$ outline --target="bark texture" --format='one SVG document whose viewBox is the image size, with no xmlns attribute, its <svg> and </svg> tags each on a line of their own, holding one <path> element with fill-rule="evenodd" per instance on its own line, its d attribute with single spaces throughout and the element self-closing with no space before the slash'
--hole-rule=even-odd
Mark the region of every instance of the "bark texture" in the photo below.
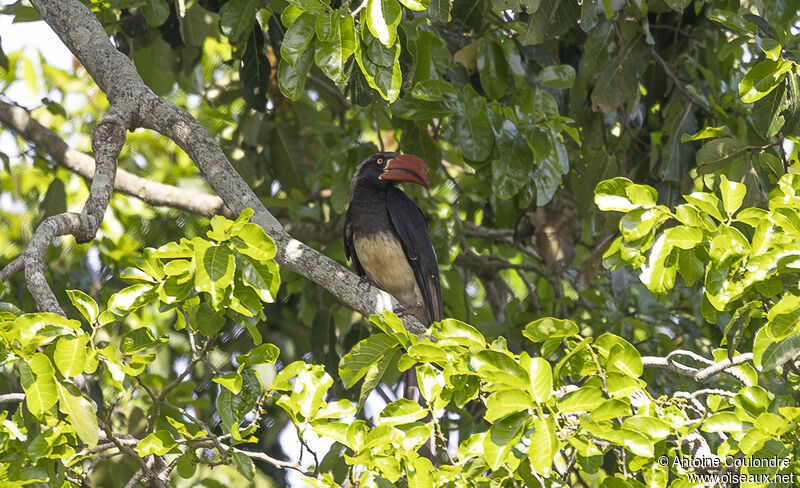
<svg viewBox="0 0 800 488">
<path fill-rule="evenodd" d="M 142 127 L 152 129 L 171 139 L 190 156 L 213 189 L 232 212 L 238 214 L 247 207 L 255 211 L 252 221 L 262 227 L 274 240 L 278 249 L 277 260 L 280 265 L 305 277 L 324 287 L 345 304 L 365 315 L 399 308 L 397 301 L 385 292 L 375 287 L 366 285 L 355 275 L 339 264 L 289 235 L 281 224 L 261 203 L 246 183 L 237 173 L 205 128 L 185 110 L 153 93 L 143 82 L 131 61 L 111 44 L 104 29 L 89 9 L 76 0 L 32 0 L 33 5 L 81 63 L 110 101 L 110 109 L 93 132 L 93 146 L 97 159 L 97 168 L 88 200 L 78 227 L 71 227 L 64 233 L 71 233 L 81 242 L 92 239 L 102 220 L 102 216 L 113 188 L 117 157 L 124 141 L 124 131 Z M 24 266 L 29 287 L 45 287 L 53 295 L 44 279 L 42 255 L 28 254 L 30 249 L 24 254 L 39 263 Z M 407 329 L 418 334 L 426 330 L 413 316 L 407 315 L 402 318 Z M 21 266 L 12 262 L 0 275 L 1 280 L 19 270 Z M 37 303 L 42 310 L 49 300 L 44 292 Z M 28 276 L 28 267 L 36 276 L 35 281 Z M 55 236 L 48 230 L 49 245 Z M 49 311 L 61 312 L 56 302 L 56 309 Z"/>
</svg>

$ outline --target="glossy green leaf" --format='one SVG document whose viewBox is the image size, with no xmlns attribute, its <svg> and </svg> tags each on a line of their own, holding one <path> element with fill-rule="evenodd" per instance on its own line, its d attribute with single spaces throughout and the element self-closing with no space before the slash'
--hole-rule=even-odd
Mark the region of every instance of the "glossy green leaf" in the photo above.
<svg viewBox="0 0 800 488">
<path fill-rule="evenodd" d="M 282 59 L 291 67 L 296 68 L 307 49 L 314 38 L 317 18 L 317 13 L 308 11 L 301 14 L 291 25 L 287 30 L 280 49 Z"/>
<path fill-rule="evenodd" d="M 483 380 L 496 385 L 504 384 L 509 386 L 525 388 L 529 383 L 529 379 L 526 371 L 515 361 L 508 356 L 499 352 L 488 350 L 484 350 L 479 352 L 470 358 L 470 364 L 475 371 L 481 376 Z"/>
<path fill-rule="evenodd" d="M 575 323 L 569 320 L 558 319 L 546 317 L 527 324 L 523 332 L 524 336 L 533 342 L 542 342 L 549 339 L 572 337 L 578 335 L 579 329 Z"/>
<path fill-rule="evenodd" d="M 67 290 L 67 294 L 72 303 L 81 314 L 90 324 L 94 324 L 96 322 L 99 315 L 99 307 L 92 297 L 79 290 Z"/>
<path fill-rule="evenodd" d="M 56 386 L 55 371 L 49 358 L 41 353 L 36 353 L 25 363 L 20 363 L 20 379 L 21 385 L 25 393 L 25 399 L 28 410 L 37 417 L 41 418 L 45 412 L 55 405 L 58 399 Z"/>
<path fill-rule="evenodd" d="M 397 345 L 396 340 L 391 336 L 384 334 L 373 334 L 359 343 L 344 356 L 342 358 L 339 365 L 339 373 L 345 385 L 349 388 L 351 387 L 366 374 L 371 366 L 393 350 Z"/>
<path fill-rule="evenodd" d="M 531 357 L 523 353 L 520 357 L 520 364 L 527 372 L 530 379 L 530 383 L 529 390 L 534 401 L 538 404 L 544 404 L 550 399 L 552 391 L 553 383 L 552 370 L 549 362 L 539 357 Z"/>
<path fill-rule="evenodd" d="M 151 455 L 162 456 L 173 450 L 177 445 L 169 430 L 159 430 L 149 434 L 138 443 L 135 447 L 136 452 L 142 457 Z"/>
<path fill-rule="evenodd" d="M 722 198 L 723 208 L 729 216 L 734 214 L 741 206 L 747 190 L 744 184 L 730 181 L 723 175 L 721 175 L 720 190 Z"/>
<path fill-rule="evenodd" d="M 402 398 L 387 405 L 381 413 L 378 419 L 378 425 L 394 425 L 410 423 L 421 419 L 427 415 L 427 411 L 421 408 L 420 405 L 412 400 Z"/>
<path fill-rule="evenodd" d="M 491 423 L 498 419 L 514 413 L 523 412 L 528 412 L 533 406 L 530 396 L 521 390 L 515 389 L 509 389 L 505 390 L 500 390 L 493 393 L 486 399 L 486 420 Z"/>
<path fill-rule="evenodd" d="M 376 90 L 381 96 L 390 103 L 394 102 L 399 95 L 402 81 L 402 75 L 399 60 L 401 50 L 399 45 L 394 44 L 390 47 L 386 47 L 374 37 L 361 35 L 361 41 L 356 42 L 355 58 L 369 86 Z"/>
<path fill-rule="evenodd" d="M 604 402 L 603 392 L 600 389 L 586 386 L 585 386 L 567 395 L 558 402 L 558 409 L 561 413 L 580 412 L 590 412 Z"/>
<path fill-rule="evenodd" d="M 484 108 L 472 90 L 467 89 L 464 101 L 464 109 L 460 116 L 455 119 L 455 128 L 461 150 L 467 159 L 478 162 L 483 161 L 490 156 L 494 142 L 494 137 L 491 124 Z"/>
<path fill-rule="evenodd" d="M 69 337 L 61 337 L 56 344 L 55 350 L 53 354 L 53 360 L 56 366 L 65 378 L 70 378 L 83 372 L 89 357 L 87 353 L 87 345 L 89 341 L 89 334 L 83 334 L 73 338 Z"/>
<path fill-rule="evenodd" d="M 402 17 L 402 9 L 397 0 L 368 0 L 366 7 L 363 11 L 362 15 L 369 30 L 372 35 L 388 48 L 394 46 L 397 40 L 397 28 Z"/>
<path fill-rule="evenodd" d="M 495 470 L 509 461 L 508 457 L 512 456 L 511 451 L 520 440 L 527 427 L 530 422 L 530 416 L 523 412 L 512 414 L 501 419 L 492 424 L 484 439 L 484 456 L 489 466 Z"/>
<path fill-rule="evenodd" d="M 739 95 L 744 103 L 752 103 L 764 97 L 777 87 L 783 80 L 787 72 L 792 69 L 793 63 L 786 60 L 774 60 L 766 59 L 756 64 L 746 73 L 739 86 Z"/>
<path fill-rule="evenodd" d="M 509 71 L 505 56 L 503 49 L 499 43 L 493 40 L 483 37 L 478 41 L 477 56 L 477 67 L 481 83 L 481 85 L 489 98 L 493 99 L 497 99 L 503 96 L 506 92 L 508 86 L 509 76 Z"/>
<path fill-rule="evenodd" d="M 556 66 L 547 66 L 540 71 L 539 76 L 539 81 L 545 86 L 557 89 L 567 89 L 572 87 L 575 77 L 575 71 L 573 67 L 569 65 L 558 65 Z"/>
<path fill-rule="evenodd" d="M 99 439 L 99 431 L 97 418 L 94 407 L 76 388 L 69 386 L 62 385 L 60 382 L 56 382 L 59 401 L 59 410 L 67 416 L 69 422 L 75 430 L 79 438 L 90 447 L 95 447 Z"/>
<path fill-rule="evenodd" d="M 337 83 L 343 82 L 346 78 L 345 67 L 346 61 L 355 53 L 357 38 L 353 18 L 349 16 L 328 16 L 320 15 L 317 21 L 318 40 L 316 46 L 314 58 L 317 66 L 332 80 Z M 326 22 L 321 22 L 326 19 L 333 19 Z"/>
<path fill-rule="evenodd" d="M 219 23 L 222 31 L 233 43 L 239 43 L 248 35 L 253 27 L 256 20 L 256 13 L 260 5 L 259 0 L 231 0 L 222 5 L 219 11 L 220 17 Z M 169 14 L 169 9 L 167 6 L 167 14 Z"/>
<path fill-rule="evenodd" d="M 225 298 L 225 293 L 232 284 L 235 266 L 233 254 L 229 248 L 223 245 L 215 246 L 204 240 L 196 238 L 194 247 L 196 268 L 195 277 L 195 289 L 199 292 L 204 292 L 210 294 L 213 304 L 218 304 Z"/>
</svg>

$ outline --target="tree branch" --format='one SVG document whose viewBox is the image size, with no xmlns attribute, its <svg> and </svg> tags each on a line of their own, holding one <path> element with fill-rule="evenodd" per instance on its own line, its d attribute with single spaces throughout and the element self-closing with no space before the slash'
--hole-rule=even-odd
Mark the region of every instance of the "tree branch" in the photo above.
<svg viewBox="0 0 800 488">
<path fill-rule="evenodd" d="M 358 277 L 339 264 L 290 236 L 276 218 L 267 210 L 245 182 L 237 173 L 205 128 L 185 110 L 153 93 L 142 81 L 131 61 L 111 44 L 105 31 L 89 9 L 76 0 L 31 0 L 36 9 L 82 64 L 108 98 L 110 105 L 122 115 L 131 114 L 130 124 L 122 126 L 130 130 L 141 127 L 152 129 L 171 139 L 189 155 L 214 190 L 233 213 L 238 214 L 248 207 L 255 211 L 252 221 L 262 227 L 274 240 L 278 249 L 277 262 L 286 269 L 290 269 L 324 287 L 345 304 L 365 315 L 400 309 L 398 302 L 387 293 L 371 285 L 365 286 Z M 427 329 L 409 313 L 402 318 L 406 328 L 411 332 L 421 334 Z"/>
<path fill-rule="evenodd" d="M 689 377 L 698 382 L 703 382 L 718 373 L 725 372 L 737 379 L 747 386 L 751 386 L 749 380 L 737 371 L 730 369 L 753 360 L 753 353 L 740 354 L 732 360 L 726 358 L 718 363 L 690 351 L 680 350 L 676 350 L 664 357 L 645 356 L 641 358 L 644 367 L 654 367 L 668 370 Z M 699 369 L 682 364 L 675 361 L 675 357 L 688 357 L 693 359 L 706 365 L 705 368 Z"/>
<path fill-rule="evenodd" d="M 218 196 L 190 190 L 157 182 L 141 177 L 122 169 L 118 169 L 114 185 L 115 190 L 127 195 L 138 198 L 152 205 L 159 206 L 166 206 L 208 217 L 218 214 L 232 215 Z M 0 100 L 0 122 L 47 154 L 55 163 L 76 173 L 90 180 L 94 178 L 96 164 L 94 158 L 82 152 L 72 149 L 56 134 L 43 126 L 31 116 L 27 110 L 22 107 L 4 102 Z"/>
<path fill-rule="evenodd" d="M 12 393 L 8 394 L 0 395 L 0 404 L 5 403 L 16 403 L 24 401 L 26 397 L 24 393 Z"/>
</svg>

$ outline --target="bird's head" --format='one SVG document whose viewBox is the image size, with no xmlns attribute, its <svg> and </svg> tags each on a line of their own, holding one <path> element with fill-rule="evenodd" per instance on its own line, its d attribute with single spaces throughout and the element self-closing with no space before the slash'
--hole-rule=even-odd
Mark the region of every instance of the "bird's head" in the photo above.
<svg viewBox="0 0 800 488">
<path fill-rule="evenodd" d="M 359 166 L 353 179 L 353 186 L 361 184 L 365 185 L 382 187 L 401 182 L 412 182 L 430 188 L 427 176 L 428 167 L 422 159 L 409 154 L 400 154 L 392 152 L 380 152 L 366 158 Z"/>
</svg>

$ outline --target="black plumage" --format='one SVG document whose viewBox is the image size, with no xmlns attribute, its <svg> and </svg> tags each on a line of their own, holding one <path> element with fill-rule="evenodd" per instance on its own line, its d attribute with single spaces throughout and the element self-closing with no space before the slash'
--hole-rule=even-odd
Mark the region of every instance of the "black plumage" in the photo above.
<svg viewBox="0 0 800 488">
<path fill-rule="evenodd" d="M 425 325 L 441 320 L 443 315 L 438 263 L 424 216 L 414 202 L 401 190 L 394 185 L 400 182 L 412 182 L 428 187 L 427 167 L 423 161 L 415 156 L 387 152 L 374 154 L 360 164 L 351 183 L 351 200 L 347 210 L 344 232 L 345 251 L 347 258 L 352 260 L 357 273 L 393 295 L 405 309 Z"/>
</svg>

